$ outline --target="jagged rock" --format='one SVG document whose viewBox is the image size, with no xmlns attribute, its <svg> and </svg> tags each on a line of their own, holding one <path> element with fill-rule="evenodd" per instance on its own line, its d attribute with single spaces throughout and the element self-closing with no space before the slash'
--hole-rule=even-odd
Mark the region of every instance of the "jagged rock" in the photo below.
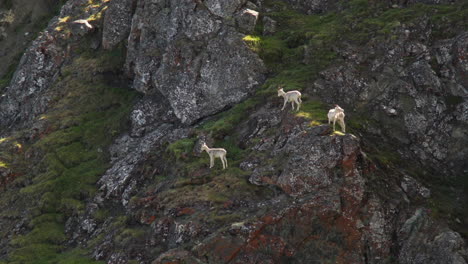
<svg viewBox="0 0 468 264">
<path fill-rule="evenodd" d="M 379 1 L 390 6 L 394 8 L 401 8 L 406 7 L 406 6 L 420 3 L 425 4 L 431 5 L 432 4 L 448 4 L 453 3 L 458 1 L 460 0 L 399 0 L 383 1 Z"/>
<path fill-rule="evenodd" d="M 405 175 L 401 183 L 401 186 L 406 193 L 411 197 L 413 198 L 417 198 L 419 196 L 425 198 L 430 198 L 431 193 L 429 189 L 423 186 L 417 181 L 413 178 L 409 176 Z"/>
<path fill-rule="evenodd" d="M 450 230 L 441 230 L 429 216 L 427 212 L 424 208 L 419 208 L 414 213 L 403 225 L 399 232 L 399 241 L 401 249 L 398 259 L 400 263 L 407 264 L 412 264 L 433 263 L 437 264 L 448 263 L 465 264 L 466 262 L 463 257 L 464 253 L 464 241 L 459 234 Z"/>
<path fill-rule="evenodd" d="M 0 123 L 4 126 L 10 124 L 14 121 L 27 120 L 31 120 L 46 109 L 49 98 L 40 96 L 41 92 L 50 87 L 57 77 L 60 66 L 65 59 L 66 54 L 64 49 L 57 43 L 56 37 L 48 32 L 44 32 L 32 45 L 21 59 L 20 64 L 12 79 L 12 83 L 5 92 L 0 99 Z M 25 104 L 26 100 L 31 103 Z"/>
<path fill-rule="evenodd" d="M 45 18 L 53 16 L 60 4 L 55 2 L 53 3 L 47 0 L 27 1 L 21 0 L 19 1 L 0 1 L 0 62 L 0 78 L 4 77 L 4 74 L 11 70 L 8 68 L 15 66 L 18 62 L 19 58 L 31 44 L 31 43 L 37 35 L 36 34 L 45 28 L 38 28 L 38 25 L 42 25 Z"/>
<path fill-rule="evenodd" d="M 242 9 L 236 17 L 236 23 L 240 31 L 246 34 L 252 33 L 254 31 L 258 18 L 259 14 L 258 12 L 251 9 Z"/>
<path fill-rule="evenodd" d="M 181 0 L 181 4 L 174 2 L 165 4 L 147 5 L 140 3 L 133 20 L 132 30 L 129 39 L 129 50 L 126 64 L 129 74 L 134 76 L 134 88 L 145 93 L 151 93 L 151 89 L 157 89 L 168 101 L 177 117 L 184 123 L 189 124 L 203 117 L 214 113 L 245 98 L 263 79 L 264 66 L 257 56 L 245 44 L 242 39 L 242 35 L 223 25 L 221 21 L 214 17 L 205 9 L 196 9 L 196 3 L 187 4 Z M 157 17 L 155 22 L 146 21 L 151 17 Z M 239 7 L 240 3 L 232 5 L 232 9 Z M 158 13 L 159 15 L 146 15 L 146 13 Z M 174 27 L 180 22 L 182 27 Z"/>
<path fill-rule="evenodd" d="M 453 64 L 455 67 L 455 71 L 457 77 L 456 81 L 460 83 L 463 90 L 462 92 L 454 95 L 466 96 L 468 93 L 468 36 L 468 32 L 466 32 L 455 38 L 455 42 L 453 46 Z"/>
<path fill-rule="evenodd" d="M 133 6 L 135 2 L 134 0 L 113 0 L 110 4 L 108 9 L 105 14 L 103 31 L 102 38 L 102 44 L 105 49 L 111 49 L 117 44 L 121 42 L 122 40 L 127 39 L 130 32 L 132 17 Z"/>
<path fill-rule="evenodd" d="M 405 1 L 406 3 L 404 4 L 415 4 L 419 3 L 428 4 L 448 4 L 453 3 L 459 0 L 407 0 Z"/>
<path fill-rule="evenodd" d="M 205 3 L 204 4 L 210 11 L 210 12 L 216 15 L 224 18 L 228 18 L 232 16 L 238 9 L 248 1 L 246 0 L 207 0 L 203 2 Z"/>
<path fill-rule="evenodd" d="M 419 90 L 425 90 L 432 93 L 441 93 L 441 83 L 439 79 L 426 61 L 418 61 L 411 65 L 407 70 L 409 77 L 410 75 L 415 86 Z"/>
<path fill-rule="evenodd" d="M 246 8 L 251 9 L 257 11 L 261 10 L 260 9 L 258 5 L 252 2 L 248 1 L 247 2 L 245 5 Z"/>
<path fill-rule="evenodd" d="M 322 13 L 336 9 L 338 6 L 339 1 L 333 0 L 287 0 L 292 6 L 308 14 L 313 14 Z"/>
<path fill-rule="evenodd" d="M 144 161 L 145 157 L 156 145 L 161 143 L 163 137 L 170 137 L 172 142 L 173 141 L 187 136 L 188 130 L 179 130 L 174 131 L 174 126 L 166 123 L 160 123 L 160 125 L 149 133 L 140 138 L 132 138 L 127 135 L 122 135 L 110 149 L 111 157 L 111 166 L 101 178 L 98 183 L 101 193 L 94 199 L 97 201 L 103 201 L 102 197 L 107 199 L 115 197 L 120 198 L 122 205 L 126 206 L 135 190 L 137 183 L 143 179 L 134 176 L 138 163 Z M 170 135 L 166 134 L 171 131 Z"/>
<path fill-rule="evenodd" d="M 94 259 L 114 263 L 140 262 L 145 263 L 308 263 L 384 263 L 396 257 L 402 263 L 465 263 L 462 257 L 465 245 L 461 236 L 432 218 L 424 208 L 413 211 L 410 199 L 428 198 L 431 192 L 415 180 L 389 168 L 382 170 L 363 153 L 361 139 L 351 134 L 337 135 L 326 125 L 312 126 L 309 120 L 287 111 L 280 111 L 276 99 L 268 96 L 244 114 L 245 120 L 235 126 L 232 135 L 215 138 L 232 147 L 236 162 L 226 170 L 209 170 L 197 155 L 201 140 L 214 141 L 209 132 L 198 132 L 204 129 L 200 119 L 221 111 L 247 97 L 263 81 L 264 67 L 258 56 L 248 49 L 233 24 L 241 10 L 261 8 L 262 1 L 252 3 L 241 0 L 173 0 L 139 0 L 131 25 L 125 24 L 133 15 L 132 1 L 113 0 L 105 17 L 102 40 L 107 50 L 129 36 L 126 69 L 135 89 L 143 93 L 130 113 L 130 130 L 117 138 L 109 150 L 110 160 L 109 168 L 97 183 L 99 190 L 94 198 L 78 193 L 88 199 L 85 209 L 73 209 L 64 214 L 66 250 L 75 246 L 92 247 Z M 366 133 L 402 146 L 402 152 L 428 164 L 464 169 L 468 104 L 462 94 L 466 69 L 466 33 L 432 46 L 429 19 L 423 19 L 420 23 L 395 29 L 396 38 L 374 46 L 333 48 L 345 62 L 323 71 L 315 85 L 308 84 L 304 94 L 321 95 L 332 104 L 341 99 L 351 117 L 360 106 L 382 124 Z M 45 92 L 59 72 L 73 39 L 56 41 L 47 33 L 37 40 L 54 53 L 27 53 L 15 77 L 15 87 L 27 81 L 13 93 L 10 87 L 0 103 L 0 121 L 24 121 L 35 116 L 46 108 L 54 94 Z M 23 211 L 5 214 L 9 206 L 18 206 L 18 201 L 0 204 L 2 215 L 0 225 L 3 229 L 13 227 L 7 238 L 0 241 L 0 259 L 9 254 L 11 236 L 24 235 L 31 231 L 30 212 Z M 336 2 L 290 0 L 298 7 L 312 13 L 333 9 Z M 48 128 L 46 122 L 38 122 L 26 127 L 21 137 L 35 143 Z M 166 151 L 169 144 L 186 137 L 188 150 L 178 157 Z M 84 2 L 75 1 L 62 9 L 78 18 Z M 13 181 L 10 170 L 1 168 L 0 173 L 0 188 L 4 180 Z M 46 159 L 43 153 L 23 153 L 28 160 Z M 88 5 L 83 18 L 104 10 Z M 17 185 L 26 185 L 45 176 L 35 174 Z M 254 24 L 249 16 L 244 29 L 252 30 Z M 314 51 L 304 46 L 305 57 L 312 57 Z M 74 30 L 77 38 L 91 27 Z M 405 56 L 411 56 L 411 63 L 405 63 Z M 200 140 L 193 144 L 195 131 Z M 91 24 L 99 31 L 100 22 Z M 305 65 L 313 60 L 304 57 Z M 37 168 L 40 173 L 49 168 Z M 275 32 L 269 27 L 267 35 Z"/>
<path fill-rule="evenodd" d="M 158 125 L 162 122 L 167 123 L 175 123 L 178 119 L 174 116 L 173 112 L 167 102 L 158 94 L 154 94 L 145 97 L 136 104 L 132 112 L 130 118 L 131 122 L 131 126 L 130 137 L 141 137 L 150 132 L 156 129 Z"/>
<path fill-rule="evenodd" d="M 60 68 L 70 54 L 70 43 L 81 39 L 81 35 L 91 30 L 90 28 L 81 23 L 70 23 L 80 28 L 81 33 L 73 38 L 61 31 L 56 30 L 60 23 L 58 17 L 54 17 L 49 24 L 46 30 L 40 34 L 23 55 L 20 61 L 16 71 L 11 81 L 11 85 L 4 92 L 0 99 L 0 122 L 1 126 L 10 126 L 13 122 L 30 121 L 46 110 L 52 95 L 47 94 L 47 90 L 51 87 L 60 74 Z M 79 7 L 87 3 L 86 0 L 82 0 L 75 2 L 67 2 L 62 8 L 59 17 L 65 17 L 80 14 L 84 11 Z M 103 10 L 98 8 L 87 11 L 89 16 L 98 13 Z"/>
<path fill-rule="evenodd" d="M 259 175 L 258 169 L 254 170 L 250 180 L 252 183 L 261 182 L 277 185 L 287 193 L 293 196 L 299 196 L 316 191 L 323 188 L 328 188 L 332 183 L 335 176 L 330 169 L 335 167 L 349 159 L 348 155 L 356 155 L 358 145 L 351 135 L 343 138 L 337 137 L 316 137 L 325 133 L 330 128 L 327 126 L 321 126 L 315 128 L 302 130 L 292 134 L 287 138 L 281 139 L 274 147 L 274 153 L 277 155 L 282 155 L 287 153 L 291 161 L 284 167 L 281 173 L 272 177 L 264 176 Z M 322 146 L 329 146 L 326 151 L 328 155 L 324 156 Z M 354 182 L 362 184 L 363 180 L 356 180 Z M 356 196 L 361 191 L 356 190 Z M 354 174 L 357 172 L 348 172 Z"/>
<path fill-rule="evenodd" d="M 270 35 L 275 33 L 276 32 L 277 22 L 271 18 L 267 16 L 266 15 L 263 19 L 263 35 Z"/>
<path fill-rule="evenodd" d="M 160 255 L 157 259 L 150 263 L 153 264 L 159 264 L 172 263 L 176 264 L 189 263 L 203 263 L 199 260 L 196 260 L 191 254 L 190 252 L 185 250 L 174 249 L 166 252 Z"/>
<path fill-rule="evenodd" d="M 391 44 L 379 45 L 373 50 L 378 54 L 388 54 L 383 58 L 367 58 L 366 51 L 371 48 L 351 48 L 344 51 L 344 55 L 356 54 L 362 59 L 329 68 L 321 73 L 321 78 L 315 82 L 312 91 L 323 95 L 329 103 L 336 103 L 336 98 L 340 98 L 346 109 L 366 105 L 366 112 L 361 113 L 379 121 L 385 129 L 377 132 L 386 134 L 403 144 L 401 149 L 406 149 L 408 156 L 416 155 L 417 159 L 425 161 L 428 166 L 442 173 L 459 168 L 449 173 L 456 174 L 462 173 L 464 165 L 461 157 L 467 153 L 457 146 L 467 146 L 468 141 L 460 138 L 460 128 L 466 126 L 465 122 L 452 122 L 456 119 L 463 120 L 460 115 L 464 112 L 455 109 L 461 109 L 466 102 L 465 97 L 459 97 L 465 89 L 461 83 L 465 75 L 464 66 L 456 69 L 455 65 L 465 65 L 464 59 L 465 45 L 468 34 L 464 33 L 452 39 L 438 42 L 434 48 L 428 48 L 431 31 L 428 20 L 422 19 L 420 24 L 414 25 L 408 31 L 417 32 L 417 39 L 405 35 L 405 28 L 401 28 L 401 36 Z M 370 60 L 370 67 L 367 74 L 358 69 L 360 62 Z M 403 64 L 403 59 L 407 56 L 417 56 L 417 60 L 408 65 Z M 432 56 L 437 62 L 439 66 L 434 66 Z M 437 69 L 441 69 L 441 75 L 437 74 Z M 456 52 L 463 56 L 455 56 Z M 459 136 L 453 138 L 452 133 Z M 407 96 L 399 96 L 403 93 Z M 376 75 L 373 79 L 369 77 Z"/>
</svg>

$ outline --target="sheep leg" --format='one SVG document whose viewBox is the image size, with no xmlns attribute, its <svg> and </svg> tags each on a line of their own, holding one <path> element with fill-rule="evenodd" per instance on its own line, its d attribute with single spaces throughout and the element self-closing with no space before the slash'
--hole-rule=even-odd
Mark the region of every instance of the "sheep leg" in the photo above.
<svg viewBox="0 0 468 264">
<path fill-rule="evenodd" d="M 287 101 L 285 98 L 283 106 L 281 110 L 285 110 L 284 109 L 287 103 Z"/>
<path fill-rule="evenodd" d="M 343 119 L 340 119 L 340 125 L 342 128 L 342 132 L 345 133 L 345 124 Z"/>
<path fill-rule="evenodd" d="M 226 169 L 228 166 L 228 164 L 226 156 L 223 157 L 226 165 Z"/>
<path fill-rule="evenodd" d="M 211 169 L 214 165 L 214 158 L 211 154 L 210 156 L 210 167 Z"/>
<path fill-rule="evenodd" d="M 297 106 L 297 110 L 298 112 L 301 104 L 300 98 L 297 98 L 296 101 Z"/>
<path fill-rule="evenodd" d="M 294 112 L 294 100 L 291 101 L 292 109 Z"/>
<path fill-rule="evenodd" d="M 333 131 L 335 131 L 335 127 L 336 119 L 335 117 L 333 120 Z"/>
</svg>

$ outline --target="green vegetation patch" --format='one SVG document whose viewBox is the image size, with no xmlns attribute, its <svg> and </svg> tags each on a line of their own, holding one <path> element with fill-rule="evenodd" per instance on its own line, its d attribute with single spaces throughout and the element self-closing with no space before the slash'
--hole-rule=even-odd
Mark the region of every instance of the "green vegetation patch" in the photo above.
<svg viewBox="0 0 468 264">
<path fill-rule="evenodd" d="M 230 109 L 217 115 L 214 119 L 204 123 L 201 127 L 201 130 L 211 133 L 213 137 L 218 139 L 222 138 L 232 132 L 239 123 L 244 120 L 248 117 L 247 113 L 255 107 L 259 102 L 259 98 L 255 97 L 246 100 Z"/>
<path fill-rule="evenodd" d="M 109 158 L 107 149 L 115 137 L 126 127 L 131 106 L 136 96 L 134 92 L 121 87 L 116 87 L 110 83 L 115 83 L 117 69 L 122 67 L 122 60 L 117 58 L 121 52 L 122 46 L 117 51 L 97 52 L 92 56 L 88 54 L 80 56 L 64 69 L 64 76 L 55 85 L 54 89 L 57 97 L 52 99 L 54 106 L 39 119 L 47 123 L 48 131 L 37 141 L 28 147 L 27 151 L 46 154 L 37 167 L 38 174 L 30 175 L 32 184 L 22 189 L 21 194 L 37 201 L 31 231 L 12 240 L 13 251 L 10 255 L 11 263 L 98 263 L 86 259 L 86 250 L 82 249 L 59 253 L 66 249 L 64 243 L 65 239 L 63 219 L 83 211 L 85 200 L 96 192 L 95 183 L 108 167 Z"/>
<path fill-rule="evenodd" d="M 296 116 L 305 118 L 306 119 L 310 120 L 309 126 L 313 126 L 320 125 L 324 123 L 328 122 L 327 115 L 326 105 L 325 105 L 321 102 L 319 100 L 315 100 L 311 99 L 312 100 L 303 101 L 303 102 L 300 109 L 296 114 Z"/>
<path fill-rule="evenodd" d="M 185 138 L 180 140 L 179 140 L 172 143 L 167 147 L 167 151 L 168 151 L 177 159 L 186 157 L 191 154 L 192 151 L 194 147 L 196 140 L 196 138 Z"/>
</svg>

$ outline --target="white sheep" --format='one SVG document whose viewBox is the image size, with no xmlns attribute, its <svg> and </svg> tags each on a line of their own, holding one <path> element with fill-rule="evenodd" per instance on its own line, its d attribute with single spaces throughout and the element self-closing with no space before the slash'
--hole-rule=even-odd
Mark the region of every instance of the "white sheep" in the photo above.
<svg viewBox="0 0 468 264">
<path fill-rule="evenodd" d="M 300 92 L 296 90 L 285 92 L 284 92 L 283 88 L 279 87 L 280 88 L 278 91 L 278 97 L 281 96 L 284 98 L 284 103 L 282 109 L 283 110 L 288 102 L 291 102 L 293 111 L 294 109 L 294 103 L 298 104 L 297 105 L 297 111 L 299 111 L 300 106 L 302 102 L 301 98 L 301 94 Z"/>
<path fill-rule="evenodd" d="M 345 133 L 345 127 L 344 116 L 345 118 L 344 110 L 340 107 L 337 105 L 335 105 L 335 108 L 329 110 L 328 115 L 328 124 L 330 124 L 333 120 L 333 131 L 335 131 L 335 124 L 338 119 L 338 121 L 342 129 L 342 132 Z"/>
<path fill-rule="evenodd" d="M 214 165 L 214 162 L 215 158 L 220 158 L 222 162 L 223 168 L 224 169 L 228 167 L 227 159 L 226 156 L 227 152 L 225 149 L 221 148 L 210 148 L 205 144 L 207 143 L 203 143 L 202 147 L 201 145 L 201 150 L 204 151 L 205 151 L 209 154 L 210 160 L 210 167 L 211 169 Z"/>
</svg>

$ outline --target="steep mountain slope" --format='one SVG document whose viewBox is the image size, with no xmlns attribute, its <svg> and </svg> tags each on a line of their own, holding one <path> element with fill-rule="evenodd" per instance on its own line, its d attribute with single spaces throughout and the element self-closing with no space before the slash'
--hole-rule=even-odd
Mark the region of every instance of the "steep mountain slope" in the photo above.
<svg viewBox="0 0 468 264">
<path fill-rule="evenodd" d="M 58 13 L 63 1 L 55 0 L 40 0 L 36 1 L 18 0 L 13 1 L 9 0 L 2 0 L 0 3 L 0 62 L 1 60 L 0 69 L 0 90 L 7 86 L 14 72 L 18 62 L 23 52 L 29 45 L 31 40 L 37 37 L 37 33 L 43 29 L 51 18 Z"/>
<path fill-rule="evenodd" d="M 467 37 L 467 2 L 407 1 L 390 5 L 376 1 L 312 1 L 180 0 L 175 1 L 125 0 L 75 0 L 66 2 L 59 13 L 26 51 L 0 100 L 0 238 L 0 263 L 466 263 L 467 183 Z M 275 92 L 280 84 L 287 90 L 300 89 L 304 97 L 300 111 L 280 110 L 282 104 Z M 208 169 L 208 156 L 200 151 L 201 142 L 227 149 L 229 168 L 222 170 L 218 159 L 214 169 Z M 326 112 L 336 102 L 346 109 L 347 133 L 333 132 L 326 120 Z"/>
</svg>

